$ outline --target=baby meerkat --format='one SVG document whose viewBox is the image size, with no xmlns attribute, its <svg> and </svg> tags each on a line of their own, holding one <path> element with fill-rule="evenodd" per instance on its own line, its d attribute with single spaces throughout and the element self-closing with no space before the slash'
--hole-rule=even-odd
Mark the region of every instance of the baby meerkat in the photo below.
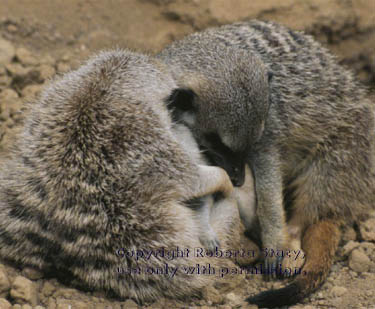
<svg viewBox="0 0 375 309">
<path fill-rule="evenodd" d="M 321 285 L 329 272 L 340 237 L 338 225 L 356 220 L 375 206 L 375 150 L 374 105 L 368 98 L 365 90 L 354 78 L 352 73 L 339 65 L 334 57 L 310 36 L 275 23 L 253 20 L 206 30 L 189 36 L 166 47 L 157 57 L 167 64 L 179 86 L 184 89 L 181 94 L 184 99 L 169 105 L 176 118 L 190 127 L 198 143 L 215 165 L 221 166 L 227 171 L 235 185 L 242 185 L 245 162 L 251 166 L 255 179 L 257 210 L 263 249 L 268 252 L 280 252 L 280 257 L 290 250 L 306 253 L 306 261 L 302 270 L 305 275 L 297 276 L 292 284 L 282 289 L 266 292 L 248 300 L 262 307 L 272 307 L 292 304 L 298 302 Z M 266 265 L 272 276 L 276 275 L 276 270 L 301 266 L 305 260 L 285 258 L 280 265 L 277 255 L 267 255 Z M 245 220 L 250 230 L 253 220 Z"/>
</svg>

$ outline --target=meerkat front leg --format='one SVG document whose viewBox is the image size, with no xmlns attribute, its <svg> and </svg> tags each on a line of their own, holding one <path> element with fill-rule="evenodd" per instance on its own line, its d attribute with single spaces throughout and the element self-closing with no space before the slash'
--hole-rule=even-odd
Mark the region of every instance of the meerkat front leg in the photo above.
<svg viewBox="0 0 375 309">
<path fill-rule="evenodd" d="M 287 231 L 286 230 L 285 215 L 283 206 L 282 183 L 282 176 L 280 171 L 278 154 L 277 150 L 273 149 L 270 146 L 267 151 L 260 152 L 260 155 L 255 154 L 251 161 L 252 161 L 255 180 L 255 184 L 257 200 L 257 215 L 259 219 L 261 230 L 261 237 L 266 270 L 265 278 L 268 279 L 277 277 L 278 270 L 282 260 L 282 254 L 285 248 Z"/>
<path fill-rule="evenodd" d="M 254 179 L 251 171 L 248 165 L 246 163 L 245 168 L 245 177 L 244 184 L 240 187 L 236 187 L 234 191 L 234 196 L 237 201 L 240 217 L 246 229 L 249 230 L 252 228 L 256 219 L 256 200 L 254 183 Z"/>
<path fill-rule="evenodd" d="M 199 165 L 199 182 L 196 187 L 193 193 L 194 197 L 199 197 L 212 194 L 218 192 L 222 192 L 225 197 L 229 197 L 233 191 L 233 185 L 228 175 L 225 170 L 219 167 Z"/>
<path fill-rule="evenodd" d="M 213 229 L 210 222 L 211 212 L 213 206 L 214 200 L 212 196 L 206 196 L 201 199 L 201 205 L 197 206 L 199 207 L 196 211 L 197 220 L 198 220 L 201 231 L 199 238 L 200 242 L 202 243 L 205 248 L 211 251 L 215 250 L 216 247 L 220 247 L 220 241 L 219 241 L 216 233 Z"/>
</svg>

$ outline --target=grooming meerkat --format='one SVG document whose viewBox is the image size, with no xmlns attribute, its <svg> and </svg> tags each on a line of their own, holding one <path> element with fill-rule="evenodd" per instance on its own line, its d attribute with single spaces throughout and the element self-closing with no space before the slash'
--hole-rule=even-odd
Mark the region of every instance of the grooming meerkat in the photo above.
<svg viewBox="0 0 375 309">
<path fill-rule="evenodd" d="M 205 150 L 213 163 L 226 169 L 235 185 L 241 185 L 243 178 L 243 165 L 248 162 L 254 172 L 257 201 L 257 214 L 264 249 L 285 250 L 305 250 L 306 260 L 302 271 L 308 275 L 297 276 L 292 284 L 282 289 L 263 293 L 247 300 L 262 307 L 272 307 L 296 303 L 321 285 L 329 272 L 340 237 L 338 225 L 357 219 L 375 205 L 374 105 L 367 97 L 363 86 L 356 82 L 351 72 L 341 67 L 333 56 L 310 36 L 274 23 L 254 20 L 210 29 L 189 36 L 166 47 L 157 57 L 166 63 L 180 86 L 184 100 L 170 105 L 175 116 L 191 128 L 201 148 Z M 282 269 L 301 266 L 305 260 L 284 258 L 282 262 Z M 276 270 L 279 259 L 275 255 L 266 257 L 266 267 Z M 248 220 L 248 229 L 252 228 L 253 220 Z"/>
<path fill-rule="evenodd" d="M 172 122 L 163 100 L 171 100 L 176 84 L 160 63 L 147 56 L 125 51 L 112 51 L 99 54 L 75 71 L 68 73 L 49 84 L 35 103 L 31 104 L 24 126 L 10 159 L 0 164 L 0 259 L 45 271 L 56 270 L 73 278 L 86 287 L 111 291 L 121 297 L 129 297 L 141 302 L 154 299 L 161 296 L 180 297 L 199 294 L 201 289 L 212 282 L 212 276 L 185 273 L 181 268 L 210 263 L 218 267 L 230 265 L 228 260 L 187 256 L 165 259 L 159 254 L 163 248 L 169 252 L 199 247 L 202 230 L 196 212 L 187 206 L 187 201 L 219 191 L 229 194 L 233 187 L 223 169 L 199 165 L 185 149 L 186 138 L 179 139 L 172 131 Z M 229 247 L 238 234 L 238 211 L 234 199 L 228 198 L 216 204 L 210 219 L 223 248 Z M 118 271 L 124 269 L 165 269 L 165 273 L 157 275 Z M 130 252 L 152 252 L 148 259 L 136 259 Z"/>
</svg>

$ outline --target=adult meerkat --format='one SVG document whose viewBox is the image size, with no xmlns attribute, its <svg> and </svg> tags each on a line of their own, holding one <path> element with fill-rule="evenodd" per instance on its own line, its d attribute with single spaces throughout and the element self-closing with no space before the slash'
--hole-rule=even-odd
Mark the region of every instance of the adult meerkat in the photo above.
<svg viewBox="0 0 375 309">
<path fill-rule="evenodd" d="M 140 301 L 152 300 L 160 296 L 180 297 L 198 294 L 202 288 L 212 282 L 213 277 L 187 273 L 182 269 L 208 263 L 216 267 L 228 266 L 229 260 L 195 257 L 192 248 L 202 247 L 200 240 L 202 228 L 194 210 L 185 205 L 188 200 L 221 191 L 227 194 L 233 189 L 229 179 L 223 169 L 198 165 L 172 131 L 172 122 L 163 100 L 173 100 L 172 92 L 177 86 L 160 63 L 146 56 L 126 51 L 110 51 L 93 58 L 77 70 L 66 74 L 46 87 L 37 102 L 29 106 L 29 113 L 11 158 L 0 165 L 0 259 L 46 271 L 55 270 L 77 280 L 86 287 L 111 291 L 122 297 L 130 297 Z M 226 199 L 216 205 L 211 222 L 216 229 L 223 248 L 230 247 L 230 242 L 237 237 L 238 211 L 232 199 Z M 159 270 L 158 274 L 146 273 L 150 268 Z M 184 252 L 183 256 L 172 256 L 179 253 L 178 248 Z M 163 247 L 170 257 L 162 256 Z M 191 254 L 186 257 L 186 248 Z"/>
<path fill-rule="evenodd" d="M 320 286 L 328 274 L 340 237 L 339 224 L 356 219 L 375 205 L 374 164 L 374 103 L 370 102 L 363 87 L 355 81 L 353 74 L 339 65 L 334 57 L 310 36 L 274 23 L 254 20 L 210 29 L 189 36 L 168 46 L 157 56 L 169 66 L 179 86 L 186 88 L 182 92 L 183 100 L 170 105 L 177 117 L 191 128 L 197 141 L 214 163 L 226 169 L 235 185 L 242 184 L 244 163 L 250 163 L 254 174 L 257 199 L 257 213 L 261 230 L 261 239 L 265 250 L 301 250 L 301 245 L 307 256 L 302 272 L 308 274 L 297 276 L 292 284 L 282 289 L 266 292 L 248 300 L 261 306 L 270 307 L 292 304 L 300 300 Z M 284 258 L 281 268 L 302 266 L 304 260 Z M 274 270 L 279 265 L 277 256 L 266 257 L 266 266 Z"/>
</svg>

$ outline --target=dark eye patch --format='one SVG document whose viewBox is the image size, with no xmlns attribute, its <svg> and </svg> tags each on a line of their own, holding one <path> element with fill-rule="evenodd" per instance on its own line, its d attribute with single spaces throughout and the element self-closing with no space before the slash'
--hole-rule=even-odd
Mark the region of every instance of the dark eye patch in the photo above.
<svg viewBox="0 0 375 309">
<path fill-rule="evenodd" d="M 219 135 L 215 133 L 210 133 L 205 135 L 205 138 L 212 148 L 216 149 L 218 152 L 227 154 L 230 155 L 235 153 L 228 147 L 223 143 Z"/>
</svg>

